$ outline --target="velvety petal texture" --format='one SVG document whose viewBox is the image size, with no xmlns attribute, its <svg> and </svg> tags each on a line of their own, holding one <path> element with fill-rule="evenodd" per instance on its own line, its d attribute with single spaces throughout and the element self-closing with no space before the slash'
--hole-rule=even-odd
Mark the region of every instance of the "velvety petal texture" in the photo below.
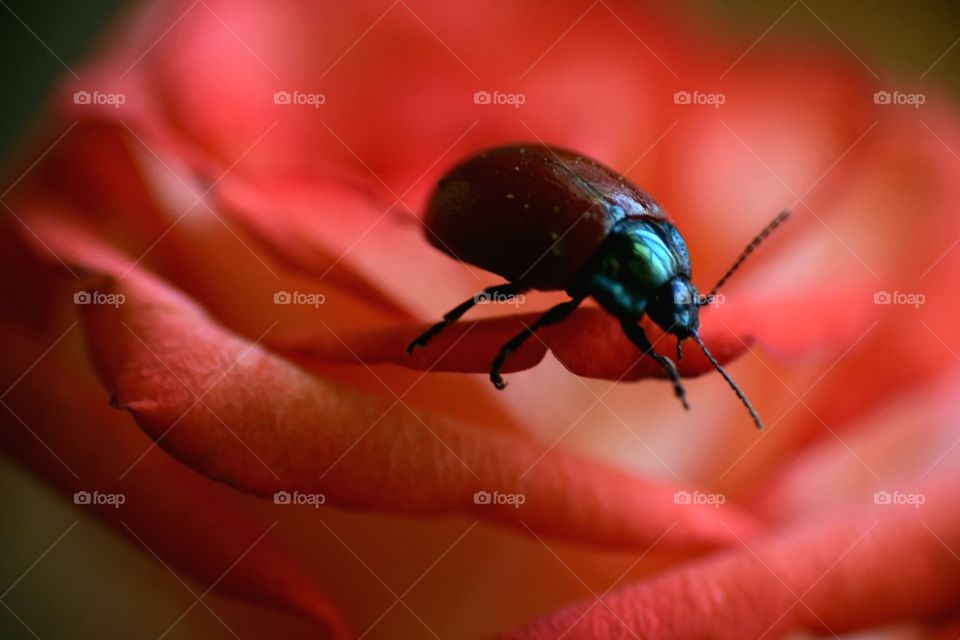
<svg viewBox="0 0 960 640">
<path fill-rule="evenodd" d="M 97 290 L 123 296 L 126 302 L 121 307 L 89 306 L 82 316 L 94 361 L 117 406 L 127 410 L 159 445 L 205 475 L 251 493 L 271 497 L 276 491 L 322 493 L 331 505 L 365 509 L 425 512 L 464 511 L 576 541 L 626 547 L 644 547 L 663 537 L 664 546 L 708 546 L 731 541 L 731 536 L 749 534 L 749 520 L 731 507 L 721 510 L 709 505 L 678 504 L 674 498 L 676 487 L 631 477 L 588 460 L 421 412 L 388 398 L 365 397 L 333 383 L 308 376 L 294 366 L 211 323 L 195 305 L 140 274 L 118 283 L 106 282 Z M 483 490 L 523 496 L 523 506 L 479 503 L 475 495 Z"/>
</svg>

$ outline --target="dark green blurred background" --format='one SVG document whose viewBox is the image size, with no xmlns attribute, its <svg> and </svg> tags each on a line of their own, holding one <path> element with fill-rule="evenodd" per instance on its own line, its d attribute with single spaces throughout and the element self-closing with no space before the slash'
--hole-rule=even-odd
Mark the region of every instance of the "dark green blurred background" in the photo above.
<svg viewBox="0 0 960 640">
<path fill-rule="evenodd" d="M 73 68 L 92 45 L 98 32 L 125 3 L 118 0 L 95 0 L 84 2 L 70 2 L 63 0 L 0 0 L 0 58 L 3 62 L 0 73 L 0 85 L 3 89 L 0 100 L 0 151 L 6 159 L 12 146 L 35 116 L 52 84 L 63 74 L 70 74 L 64 64 Z"/>
</svg>

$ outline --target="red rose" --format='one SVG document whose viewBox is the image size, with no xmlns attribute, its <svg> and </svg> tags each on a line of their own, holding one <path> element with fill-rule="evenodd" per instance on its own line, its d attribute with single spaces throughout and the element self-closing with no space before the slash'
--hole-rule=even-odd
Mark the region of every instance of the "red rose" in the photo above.
<svg viewBox="0 0 960 640">
<path fill-rule="evenodd" d="M 307 616 L 336 636 L 481 638 L 548 616 L 511 637 L 773 637 L 794 630 L 833 633 L 950 613 L 960 574 L 960 529 L 949 514 L 959 492 L 950 462 L 959 435 L 951 414 L 959 335 L 951 277 L 958 264 L 957 115 L 932 94 L 919 106 L 883 97 L 887 87 L 848 52 L 765 39 L 754 47 L 673 15 L 620 2 L 573 6 L 502 2 L 463 10 L 437 3 L 206 2 L 147 3 L 121 22 L 98 55 L 63 85 L 10 190 L 4 235 L 5 450 L 171 568 L 244 600 Z M 792 207 L 796 219 L 765 246 L 703 319 L 705 339 L 733 372 L 769 424 L 759 435 L 724 382 L 713 374 L 688 383 L 692 411 L 684 415 L 664 383 L 609 383 L 657 376 L 603 312 L 585 307 L 516 354 L 509 391 L 498 394 L 481 375 L 501 342 L 557 296 L 533 295 L 522 310 L 490 304 L 410 358 L 402 349 L 426 324 L 496 279 L 432 249 L 417 221 L 433 183 L 454 162 L 479 149 L 521 139 L 578 149 L 627 174 L 665 205 L 690 244 L 697 283 L 708 287 L 777 209 Z M 711 370 L 692 350 L 681 371 L 692 376 Z"/>
</svg>

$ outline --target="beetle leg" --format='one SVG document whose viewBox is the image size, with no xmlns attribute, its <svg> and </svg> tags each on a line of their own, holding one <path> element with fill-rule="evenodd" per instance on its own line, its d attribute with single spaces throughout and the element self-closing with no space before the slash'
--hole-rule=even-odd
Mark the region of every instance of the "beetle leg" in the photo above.
<svg viewBox="0 0 960 640">
<path fill-rule="evenodd" d="M 627 337 L 643 352 L 643 356 L 650 356 L 659 364 L 661 368 L 669 377 L 674 387 L 675 394 L 679 398 L 685 409 L 689 409 L 684 390 L 674 363 L 668 358 L 655 351 L 642 326 L 626 319 L 621 319 L 620 323 Z"/>
<path fill-rule="evenodd" d="M 410 343 L 407 349 L 408 354 L 412 353 L 417 347 L 425 347 L 431 339 L 449 325 L 456 321 L 475 305 L 486 299 L 492 299 L 498 296 L 514 296 L 528 290 L 528 288 L 514 283 L 507 283 L 489 287 L 478 293 L 445 314 L 440 322 L 436 323 L 429 329 Z"/>
<path fill-rule="evenodd" d="M 491 363 L 490 378 L 495 387 L 502 390 L 506 387 L 506 383 L 499 373 L 507 357 L 516 350 L 540 328 L 546 326 L 560 322 L 572 313 L 583 301 L 582 297 L 573 299 L 557 305 L 548 310 L 532 324 L 501 347 L 497 356 Z"/>
</svg>

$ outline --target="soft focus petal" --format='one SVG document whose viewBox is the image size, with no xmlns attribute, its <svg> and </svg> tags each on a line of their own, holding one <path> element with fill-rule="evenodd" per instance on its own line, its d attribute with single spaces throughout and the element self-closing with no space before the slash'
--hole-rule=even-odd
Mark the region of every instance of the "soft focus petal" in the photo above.
<svg viewBox="0 0 960 640">
<path fill-rule="evenodd" d="M 960 149 L 960 131 L 939 108 L 928 114 L 926 123 L 938 134 L 935 138 L 919 122 L 897 114 L 888 115 L 879 126 L 883 134 L 862 143 L 873 151 L 835 205 L 839 216 L 830 224 L 857 243 L 851 254 L 830 232 L 818 233 L 787 249 L 754 279 L 788 293 L 801 274 L 812 273 L 825 289 L 822 298 L 808 305 L 794 307 L 780 318 L 791 333 L 824 336 L 825 327 L 845 326 L 845 339 L 833 345 L 833 352 L 814 350 L 807 359 L 786 367 L 773 363 L 762 366 L 767 394 L 784 398 L 767 431 L 757 442 L 720 437 L 711 445 L 712 461 L 702 469 L 703 478 L 719 478 L 724 491 L 743 492 L 759 485 L 756 480 L 777 472 L 798 451 L 818 443 L 843 443 L 846 429 L 881 411 L 885 403 L 928 385 L 957 364 L 950 350 L 959 342 L 951 282 L 960 262 L 960 253 L 949 249 L 960 233 L 955 203 L 960 196 L 960 183 L 956 179 L 957 161 L 945 143 Z M 876 305 L 876 294 L 898 292 L 922 295 L 922 305 Z M 803 256 L 826 256 L 830 244 L 836 245 L 828 272 L 819 272 L 821 261 L 803 260 Z M 853 270 L 839 284 L 835 279 L 845 259 Z M 790 354 L 789 343 L 782 344 L 774 337 L 771 352 Z M 729 320 L 731 328 L 750 321 L 749 314 Z M 858 255 L 878 273 L 874 278 L 857 260 Z M 731 301 L 739 298 L 739 289 L 730 294 Z M 780 314 L 770 309 L 771 320 Z"/>
<path fill-rule="evenodd" d="M 960 523 L 948 512 L 957 499 L 956 480 L 929 493 L 930 501 L 921 509 L 901 508 L 895 516 L 877 517 L 854 516 L 813 527 L 801 527 L 762 542 L 744 540 L 742 548 L 668 572 L 657 577 L 613 592 L 601 599 L 567 608 L 521 631 L 502 636 L 511 640 L 612 639 L 643 637 L 652 640 L 700 638 L 750 638 L 777 637 L 789 631 L 803 630 L 820 634 L 837 634 L 897 620 L 900 616 L 925 617 L 946 610 L 960 594 L 960 564 L 954 551 L 960 544 Z"/>
<path fill-rule="evenodd" d="M 64 343 L 44 355 L 49 344 L 25 340 L 20 331 L 16 340 L 7 340 L 2 372 L 4 389 L 10 388 L 0 412 L 0 441 L 7 450 L 16 452 L 16 459 L 69 496 L 79 491 L 123 494 L 126 500 L 122 506 L 89 507 L 137 546 L 145 545 L 176 570 L 200 582 L 255 603 L 310 617 L 342 639 L 348 636 L 347 627 L 321 587 L 302 568 L 281 541 L 266 533 L 272 529 L 270 521 L 254 515 L 236 494 L 201 477 L 157 449 L 119 413 L 111 408 L 86 368 L 76 364 L 76 328 L 66 330 Z M 3 327 L 4 335 L 11 338 L 10 327 Z M 68 429 L 63 423 L 70 416 Z"/>
</svg>

